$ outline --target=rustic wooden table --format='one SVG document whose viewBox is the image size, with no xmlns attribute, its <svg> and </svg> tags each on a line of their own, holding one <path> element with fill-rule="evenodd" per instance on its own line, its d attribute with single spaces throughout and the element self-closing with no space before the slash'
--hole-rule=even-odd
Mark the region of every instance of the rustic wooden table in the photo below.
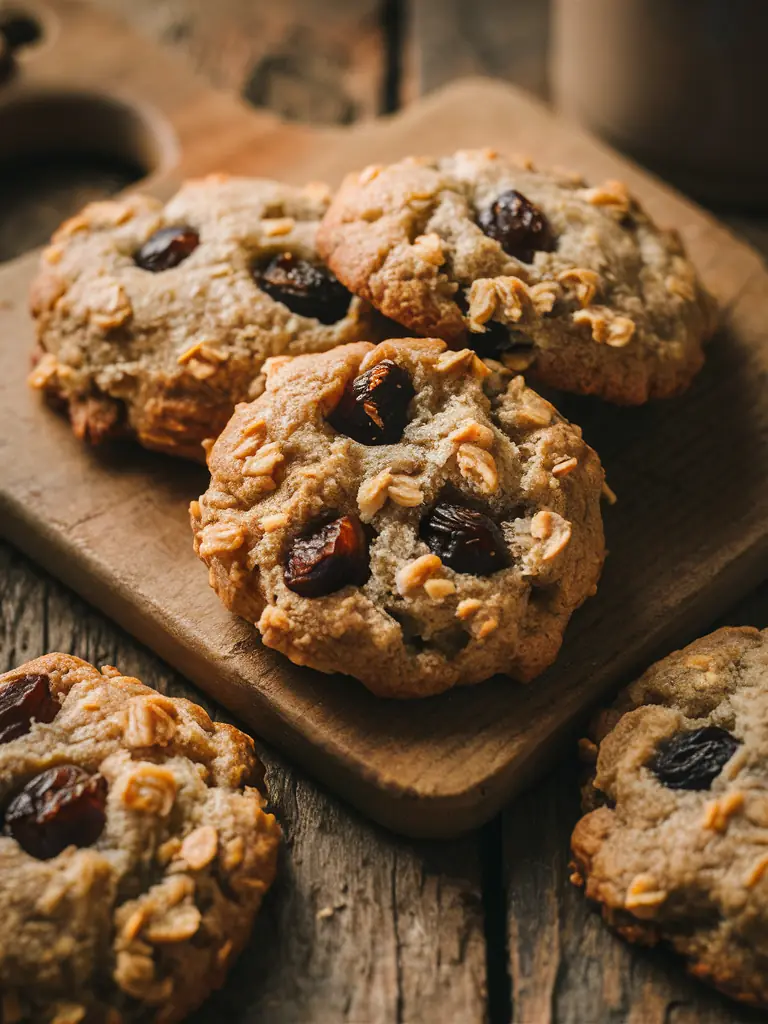
<svg viewBox="0 0 768 1024">
<path fill-rule="evenodd" d="M 568 881 L 568 836 L 578 813 L 575 757 L 570 749 L 548 776 L 481 831 L 451 843 L 412 843 L 384 833 L 309 781 L 270 750 L 262 749 L 273 801 L 286 835 L 280 878 L 266 902 L 253 939 L 224 988 L 193 1018 L 199 1024 L 382 1022 L 605 1022 L 717 1024 L 765 1019 L 716 996 L 686 977 L 679 964 L 660 952 L 630 949 L 610 934 Z M 546 0 L 281 0 L 98 0 L 153 37 L 187 56 L 209 79 L 289 118 L 341 124 L 391 111 L 418 95 L 465 73 L 492 73 L 546 96 Z M 219 717 L 227 717 L 145 649 L 7 545 L 0 545 L 0 671 L 50 650 L 69 651 L 96 663 L 112 663 L 169 693 L 191 696 Z M 123 184 L 120 171 L 73 162 L 55 172 L 0 169 L 0 260 L 40 243 L 63 215 L 90 197 Z M 730 612 L 727 622 L 768 626 L 768 586 Z M 741 216 L 732 223 L 768 253 L 766 222 Z"/>
</svg>

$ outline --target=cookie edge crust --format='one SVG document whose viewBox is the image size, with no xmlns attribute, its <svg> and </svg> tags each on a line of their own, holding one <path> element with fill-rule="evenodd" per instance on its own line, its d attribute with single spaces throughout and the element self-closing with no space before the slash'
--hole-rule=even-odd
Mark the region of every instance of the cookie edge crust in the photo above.
<svg viewBox="0 0 768 1024">
<path fill-rule="evenodd" d="M 391 235 L 393 243 L 402 242 L 397 225 L 378 227 L 388 217 L 385 212 L 370 225 L 365 219 L 358 229 L 354 220 L 345 216 L 345 198 L 354 209 L 369 183 L 377 177 L 381 168 L 374 167 L 347 174 L 322 220 L 317 239 L 318 251 L 335 274 L 353 293 L 362 296 L 385 315 L 420 335 L 440 337 L 453 347 L 472 346 L 472 339 L 483 335 L 471 332 L 453 297 L 436 295 L 436 273 L 429 281 L 418 275 L 409 275 L 406 280 L 398 280 L 395 295 L 388 275 L 379 281 L 388 253 L 383 242 Z M 535 346 L 537 355 L 529 371 L 532 381 L 573 393 L 597 396 L 613 404 L 635 406 L 652 400 L 674 397 L 686 391 L 705 363 L 705 345 L 719 327 L 720 315 L 716 301 L 695 273 L 695 291 L 684 317 L 685 337 L 679 357 L 657 355 L 637 361 L 639 367 L 628 373 L 621 372 L 623 361 L 619 350 L 609 349 L 603 370 L 599 374 L 579 357 L 577 350 L 587 343 L 573 324 L 569 331 L 570 343 L 559 346 L 554 356 L 548 347 Z M 410 158 L 393 163 L 385 170 L 406 165 L 437 173 L 440 160 L 432 157 Z M 659 228 L 648 218 L 658 235 L 677 248 L 692 267 L 677 232 Z M 513 169 L 522 169 L 510 158 L 505 161 Z"/>
</svg>

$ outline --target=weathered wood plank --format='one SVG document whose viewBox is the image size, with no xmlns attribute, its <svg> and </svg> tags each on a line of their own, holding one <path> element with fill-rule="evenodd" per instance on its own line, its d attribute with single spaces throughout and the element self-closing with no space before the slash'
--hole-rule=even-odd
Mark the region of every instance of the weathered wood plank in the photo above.
<svg viewBox="0 0 768 1024">
<path fill-rule="evenodd" d="M 729 225 L 735 233 L 739 234 L 768 259 L 768 218 L 761 216 L 749 217 L 744 215 L 721 213 L 722 220 Z"/>
<path fill-rule="evenodd" d="M 379 0 L 325 0 L 320 6 L 313 0 L 283 0 L 278 4 L 260 0 L 115 0 L 97 0 L 101 6 L 124 18 L 159 42 L 164 42 L 190 59 L 214 84 L 232 91 L 241 91 L 254 105 L 265 106 L 287 118 L 316 123 L 347 123 L 380 113 L 384 78 L 385 48 Z"/>
<path fill-rule="evenodd" d="M 408 39 L 408 80 L 404 85 L 405 95 L 409 98 L 432 90 L 461 76 L 481 74 L 503 78 L 544 97 L 547 93 L 546 43 L 548 30 L 548 4 L 542 0 L 455 0 L 411 0 Z"/>
<path fill-rule="evenodd" d="M 406 843 L 388 835 L 333 799 L 267 749 L 259 748 L 266 765 L 272 802 L 284 828 L 286 840 L 279 879 L 257 923 L 254 938 L 236 966 L 229 983 L 195 1016 L 196 1024 L 213 1024 L 224 1019 L 237 1024 L 303 1024 L 310 1022 L 446 1021 L 481 1022 L 485 1013 L 485 952 L 480 887 L 479 840 L 472 837 L 448 846 Z M 232 719 L 124 633 L 6 545 L 0 543 L 0 672 L 49 650 L 63 650 L 99 664 L 115 664 L 165 693 L 197 700 L 216 718 Z"/>
</svg>

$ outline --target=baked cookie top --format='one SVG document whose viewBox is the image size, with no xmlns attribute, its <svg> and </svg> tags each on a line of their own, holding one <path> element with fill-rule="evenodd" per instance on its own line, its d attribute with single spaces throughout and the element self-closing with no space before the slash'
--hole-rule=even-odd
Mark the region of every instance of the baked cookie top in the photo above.
<svg viewBox="0 0 768 1024">
<path fill-rule="evenodd" d="M 367 305 L 352 297 L 319 260 L 315 247 L 316 230 L 330 199 L 326 186 L 314 184 L 301 189 L 270 181 L 217 175 L 187 183 L 167 205 L 141 194 L 93 203 L 62 225 L 45 251 L 30 295 L 40 352 L 30 381 L 66 405 L 76 435 L 94 441 L 125 433 L 134 434 L 144 446 L 202 461 L 201 441 L 219 434 L 237 402 L 254 395 L 254 382 L 266 357 L 316 351 L 371 336 Z"/>
<path fill-rule="evenodd" d="M 768 632 L 750 628 L 723 628 L 662 660 L 625 691 L 615 707 L 596 720 L 593 739 L 584 745 L 596 758 L 593 780 L 587 789 L 587 805 L 601 804 L 578 823 L 572 837 L 577 883 L 585 883 L 587 896 L 600 902 L 606 919 L 627 938 L 649 944 L 664 940 L 687 958 L 690 971 L 734 997 L 768 1006 L 768 808 Z"/>
<path fill-rule="evenodd" d="M 389 166 L 372 166 L 346 178 L 325 216 L 318 237 L 318 249 L 341 281 L 390 317 L 417 333 L 442 338 L 454 345 L 466 345 L 556 388 L 595 395 L 620 403 L 636 404 L 684 390 L 703 363 L 702 342 L 714 327 L 714 304 L 699 282 L 676 233 L 660 231 L 619 181 L 589 188 L 577 175 L 538 172 L 527 162 L 516 163 L 489 150 L 463 151 L 441 159 L 410 158 Z"/>
<path fill-rule="evenodd" d="M 405 340 L 346 345 L 324 354 L 272 361 L 267 367 L 266 392 L 253 403 L 240 406 L 210 453 L 211 487 L 191 508 L 196 551 L 209 567 L 211 584 L 228 607 L 259 627 L 264 643 L 283 652 L 295 663 L 355 676 L 376 694 L 402 698 L 426 696 L 503 672 L 525 682 L 554 661 L 570 614 L 594 591 L 605 555 L 599 499 L 604 476 L 598 458 L 574 428 L 517 376 L 505 389 L 471 350 L 449 351 L 441 340 Z"/>
<path fill-rule="evenodd" d="M 223 981 L 229 963 L 242 947 L 262 898 L 274 878 L 280 830 L 257 787 L 262 774 L 250 739 L 232 726 L 212 722 L 205 710 L 186 700 L 166 697 L 110 667 L 100 670 L 65 654 L 49 654 L 0 677 L 0 805 L 3 809 L 0 839 L 0 990 L 4 1021 L 42 1022 L 91 1020 L 127 1024 L 134 1021 L 178 1022 Z"/>
</svg>

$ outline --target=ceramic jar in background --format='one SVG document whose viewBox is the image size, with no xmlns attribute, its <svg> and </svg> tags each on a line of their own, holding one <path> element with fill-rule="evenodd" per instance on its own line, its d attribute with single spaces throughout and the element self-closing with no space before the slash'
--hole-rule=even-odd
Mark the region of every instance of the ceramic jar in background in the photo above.
<svg viewBox="0 0 768 1024">
<path fill-rule="evenodd" d="M 768 0 L 553 0 L 551 82 L 556 107 L 686 191 L 706 201 L 735 207 L 768 209 Z"/>
</svg>

